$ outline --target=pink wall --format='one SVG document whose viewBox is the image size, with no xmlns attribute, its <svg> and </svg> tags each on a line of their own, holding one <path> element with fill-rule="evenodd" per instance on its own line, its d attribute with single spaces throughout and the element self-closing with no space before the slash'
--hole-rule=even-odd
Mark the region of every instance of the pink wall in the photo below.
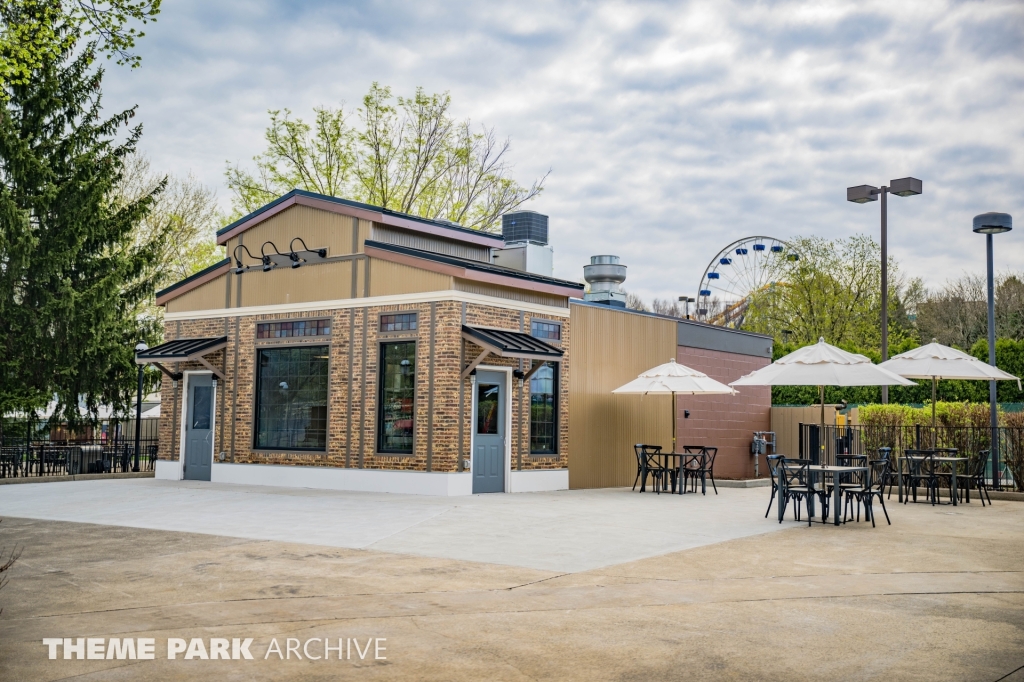
<svg viewBox="0 0 1024 682">
<path fill-rule="evenodd" d="M 716 479 L 741 479 L 754 477 L 754 462 L 750 452 L 750 445 L 754 431 L 766 431 L 770 429 L 771 392 L 769 387 L 740 387 L 736 395 L 677 396 L 677 441 L 679 446 L 694 444 L 719 447 L 714 469 Z M 770 358 L 750 356 L 682 346 L 677 346 L 677 362 L 705 373 L 712 378 L 726 384 L 746 374 L 770 364 Z M 766 462 L 761 455 L 760 468 L 761 478 L 767 475 Z M 684 419 L 684 410 L 690 410 L 690 418 Z"/>
</svg>

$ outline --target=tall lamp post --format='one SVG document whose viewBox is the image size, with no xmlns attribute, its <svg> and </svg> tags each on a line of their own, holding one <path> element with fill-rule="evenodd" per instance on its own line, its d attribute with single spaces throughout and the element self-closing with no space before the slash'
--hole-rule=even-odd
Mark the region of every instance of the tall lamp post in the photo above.
<svg viewBox="0 0 1024 682">
<path fill-rule="evenodd" d="M 135 441 L 133 463 L 133 472 L 139 472 L 140 468 L 141 421 L 143 394 L 144 364 L 138 364 L 137 398 L 135 428 Z M 148 349 L 148 344 L 141 342 L 136 345 L 135 349 L 136 353 L 142 352 Z"/>
<path fill-rule="evenodd" d="M 892 194 L 902 197 L 917 195 L 922 193 L 922 181 L 912 177 L 890 180 L 890 185 L 879 188 L 868 185 L 864 185 L 847 188 L 847 201 L 861 204 L 877 200 L 881 195 L 881 337 L 882 362 L 888 360 L 888 298 L 887 275 L 887 194 Z M 882 386 L 882 403 L 888 403 L 888 386 Z"/>
<path fill-rule="evenodd" d="M 684 296 L 679 296 L 677 301 L 684 303 L 685 315 L 685 319 L 690 319 L 689 308 L 689 303 L 694 303 L 696 299 L 692 297 Z"/>
<path fill-rule="evenodd" d="M 987 259 L 988 346 L 989 364 L 996 367 L 995 334 L 994 285 L 993 246 L 993 235 L 1008 232 L 1012 229 L 1012 217 L 1007 213 L 990 212 L 975 216 L 973 220 L 973 232 L 986 235 Z M 997 398 L 996 380 L 990 382 L 990 413 L 992 477 L 993 488 L 999 489 Z"/>
</svg>

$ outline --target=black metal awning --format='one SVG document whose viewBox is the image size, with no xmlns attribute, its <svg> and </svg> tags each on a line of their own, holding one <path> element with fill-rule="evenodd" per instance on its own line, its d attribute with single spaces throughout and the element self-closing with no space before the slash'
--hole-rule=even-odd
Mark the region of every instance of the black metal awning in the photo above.
<svg viewBox="0 0 1024 682">
<path fill-rule="evenodd" d="M 225 335 L 221 337 L 182 339 L 172 340 L 143 351 L 136 351 L 136 364 L 154 364 L 162 371 L 173 379 L 179 379 L 181 374 L 168 371 L 161 363 L 172 363 L 190 361 L 195 361 L 200 363 L 220 378 L 224 378 L 222 372 L 211 365 L 203 356 L 226 347 L 228 339 Z"/>
<path fill-rule="evenodd" d="M 462 372 L 463 377 L 468 376 L 490 353 L 502 357 L 522 358 L 542 361 L 527 374 L 528 378 L 547 361 L 559 362 L 564 354 L 563 350 L 525 333 L 512 331 L 475 327 L 462 325 L 462 337 L 483 348 L 483 352 Z"/>
</svg>

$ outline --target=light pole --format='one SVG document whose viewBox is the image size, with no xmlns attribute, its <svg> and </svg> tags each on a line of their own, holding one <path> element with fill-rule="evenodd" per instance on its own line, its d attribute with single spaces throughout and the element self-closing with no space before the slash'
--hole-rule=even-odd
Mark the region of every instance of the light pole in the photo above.
<svg viewBox="0 0 1024 682">
<path fill-rule="evenodd" d="M 989 365 L 996 367 L 993 253 L 993 235 L 1010 231 L 1012 227 L 1012 217 L 1007 213 L 990 212 L 975 216 L 973 220 L 973 232 L 986 235 L 987 261 L 988 342 Z M 990 385 L 990 412 L 992 479 L 994 489 L 999 489 L 997 398 L 996 380 L 991 380 Z"/>
<path fill-rule="evenodd" d="M 677 301 L 684 303 L 684 313 L 686 319 L 690 319 L 689 308 L 689 304 L 695 302 L 696 298 L 685 296 L 679 296 Z"/>
<path fill-rule="evenodd" d="M 138 364 L 137 398 L 135 428 L 135 442 L 133 462 L 133 472 L 138 472 L 140 468 L 141 421 L 143 393 L 144 365 Z M 137 354 L 148 349 L 148 344 L 141 342 L 136 345 L 135 350 Z"/>
<path fill-rule="evenodd" d="M 877 200 L 881 194 L 881 332 L 881 342 L 882 362 L 888 360 L 888 298 L 887 275 L 887 197 L 889 193 L 903 197 L 921 194 L 923 189 L 921 180 L 911 177 L 908 177 L 890 181 L 890 185 L 877 188 L 867 185 L 852 187 L 847 188 L 847 199 L 852 202 L 861 204 Z M 888 386 L 882 386 L 882 403 L 888 403 Z"/>
</svg>

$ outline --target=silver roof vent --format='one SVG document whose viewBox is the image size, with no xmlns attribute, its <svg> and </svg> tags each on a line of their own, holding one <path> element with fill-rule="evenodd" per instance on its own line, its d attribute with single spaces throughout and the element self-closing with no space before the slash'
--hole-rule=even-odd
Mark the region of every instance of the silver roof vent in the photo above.
<svg viewBox="0 0 1024 682">
<path fill-rule="evenodd" d="M 591 256 L 589 265 L 584 266 L 584 277 L 589 286 L 589 290 L 584 296 L 585 300 L 621 308 L 625 308 L 625 295 L 620 289 L 620 285 L 625 281 L 627 266 L 620 264 L 619 256 L 609 255 Z"/>
</svg>

